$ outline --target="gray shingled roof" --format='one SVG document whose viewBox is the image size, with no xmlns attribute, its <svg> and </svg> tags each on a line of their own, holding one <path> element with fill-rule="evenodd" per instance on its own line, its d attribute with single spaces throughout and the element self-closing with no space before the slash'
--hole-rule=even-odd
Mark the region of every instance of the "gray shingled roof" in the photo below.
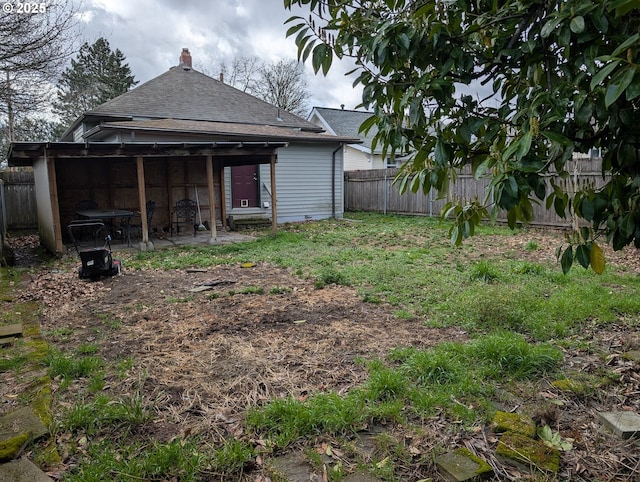
<svg viewBox="0 0 640 482">
<path fill-rule="evenodd" d="M 157 119 L 171 118 L 176 119 L 268 125 L 305 129 L 318 130 L 313 124 L 295 115 L 279 109 L 272 105 L 199 72 L 178 66 L 123 94 L 84 114 L 91 116 L 110 116 Z"/>
<path fill-rule="evenodd" d="M 155 119 L 151 120 L 125 121 L 106 122 L 89 132 L 89 138 L 100 138 L 101 133 L 107 133 L 111 130 L 123 130 L 146 131 L 157 133 L 180 133 L 205 135 L 209 138 L 219 138 L 224 139 L 237 138 L 261 140 L 306 141 L 322 141 L 351 143 L 358 142 L 358 138 L 336 137 L 327 133 L 313 132 L 298 129 L 284 128 L 276 126 L 234 123 L 167 119 Z"/>
<path fill-rule="evenodd" d="M 341 136 L 361 139 L 363 147 L 371 148 L 373 138 L 377 132 L 377 127 L 375 126 L 366 134 L 360 133 L 359 129 L 362 123 L 373 115 L 373 112 L 357 111 L 340 109 L 336 109 L 320 107 L 315 107 L 314 110 L 320 115 L 335 134 Z"/>
</svg>

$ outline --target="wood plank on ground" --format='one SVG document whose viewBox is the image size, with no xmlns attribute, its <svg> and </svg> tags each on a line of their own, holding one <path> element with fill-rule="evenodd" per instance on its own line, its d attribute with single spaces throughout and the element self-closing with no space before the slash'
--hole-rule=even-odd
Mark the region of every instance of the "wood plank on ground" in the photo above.
<svg viewBox="0 0 640 482">
<path fill-rule="evenodd" d="M 7 325 L 0 326 L 0 338 L 16 336 L 22 337 L 23 327 L 22 322 L 17 324 Z"/>
</svg>

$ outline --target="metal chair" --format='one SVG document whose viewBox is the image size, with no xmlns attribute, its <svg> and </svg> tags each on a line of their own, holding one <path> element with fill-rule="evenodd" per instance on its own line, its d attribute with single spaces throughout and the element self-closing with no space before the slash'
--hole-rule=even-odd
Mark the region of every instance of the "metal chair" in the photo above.
<svg viewBox="0 0 640 482">
<path fill-rule="evenodd" d="M 146 201 L 146 214 L 148 233 L 149 241 L 152 237 L 152 227 L 151 225 L 153 216 L 155 211 L 156 203 L 155 201 Z M 123 236 L 125 228 L 129 230 L 129 236 L 132 231 L 139 231 L 140 238 L 142 238 L 142 223 L 131 223 L 130 220 L 123 220 Z M 128 222 L 128 224 L 124 223 Z"/>
<path fill-rule="evenodd" d="M 76 203 L 75 208 L 76 213 L 80 211 L 98 209 L 98 205 L 95 201 L 89 200 L 81 200 Z M 82 240 L 86 240 L 88 236 L 87 229 L 77 231 L 76 235 Z"/>
<path fill-rule="evenodd" d="M 198 225 L 196 222 L 197 203 L 190 199 L 185 199 L 175 202 L 175 208 L 172 214 L 172 218 L 170 230 L 172 236 L 173 236 L 174 226 L 178 235 L 180 231 L 180 226 L 184 225 L 193 227 L 193 235 L 195 238 Z"/>
</svg>

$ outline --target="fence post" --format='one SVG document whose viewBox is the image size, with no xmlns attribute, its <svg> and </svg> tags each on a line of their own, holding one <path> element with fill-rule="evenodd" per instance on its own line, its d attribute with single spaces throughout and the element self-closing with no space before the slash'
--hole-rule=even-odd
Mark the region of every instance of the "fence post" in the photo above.
<svg viewBox="0 0 640 482">
<path fill-rule="evenodd" d="M 385 168 L 384 176 L 383 193 L 384 197 L 383 206 L 383 214 L 386 215 L 387 213 L 387 199 L 388 197 L 387 172 Z"/>
</svg>

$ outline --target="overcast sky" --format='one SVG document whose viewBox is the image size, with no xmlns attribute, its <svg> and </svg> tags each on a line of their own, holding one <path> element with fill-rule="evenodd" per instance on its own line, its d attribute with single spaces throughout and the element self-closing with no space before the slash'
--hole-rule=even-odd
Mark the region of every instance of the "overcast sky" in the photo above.
<svg viewBox="0 0 640 482">
<path fill-rule="evenodd" d="M 217 79 L 222 61 L 230 65 L 232 58 L 256 56 L 269 63 L 279 60 L 296 59 L 297 51 L 293 37 L 287 38 L 285 20 L 293 15 L 309 16 L 308 10 L 289 11 L 285 9 L 282 0 L 83 0 L 79 5 L 79 41 L 93 42 L 100 37 L 105 37 L 113 50 L 121 49 L 136 79 L 142 83 L 156 77 L 177 64 L 182 48 L 188 48 L 192 56 L 194 69 L 205 71 Z M 361 101 L 360 92 L 352 87 L 353 78 L 343 76 L 352 67 L 336 62 L 327 77 L 315 75 L 308 60 L 305 67 L 311 97 L 309 107 L 317 106 L 339 108 L 342 103 L 348 109 L 354 109 Z"/>
</svg>

